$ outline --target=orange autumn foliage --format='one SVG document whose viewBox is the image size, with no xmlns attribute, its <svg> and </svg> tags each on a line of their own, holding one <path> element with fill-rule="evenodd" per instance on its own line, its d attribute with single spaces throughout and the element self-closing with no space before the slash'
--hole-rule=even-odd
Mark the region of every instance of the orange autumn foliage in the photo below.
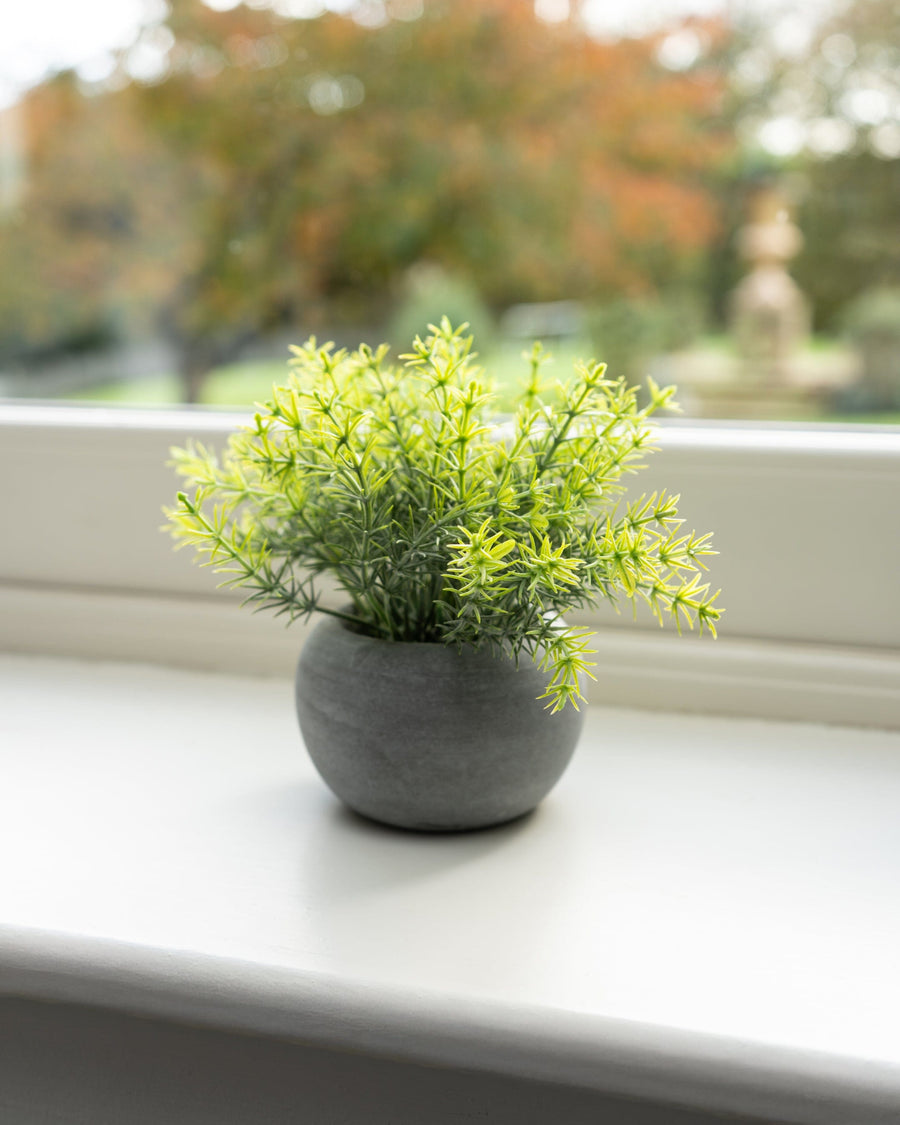
<svg viewBox="0 0 900 1125">
<path fill-rule="evenodd" d="M 132 302 L 152 310 L 185 354 L 184 370 L 200 371 L 217 357 L 208 342 L 325 312 L 331 318 L 349 310 L 373 323 L 384 315 L 406 270 L 423 259 L 468 275 L 495 309 L 515 301 L 653 291 L 677 279 L 716 231 L 716 215 L 705 181 L 720 161 L 725 143 L 717 115 L 721 93 L 715 72 L 668 72 L 657 62 L 655 38 L 594 41 L 574 22 L 543 24 L 524 0 L 426 0 L 417 19 L 397 0 L 386 7 L 397 16 L 374 28 L 333 12 L 305 21 L 242 5 L 221 13 L 196 0 L 172 0 L 167 23 L 174 37 L 165 80 L 86 98 L 72 89 L 65 99 L 35 99 L 30 125 L 31 207 L 42 192 L 57 201 L 68 192 L 100 192 L 100 208 L 110 206 L 107 189 L 76 187 L 48 173 L 70 114 L 85 137 L 91 117 L 114 139 L 111 147 L 92 137 L 83 159 L 105 167 L 121 150 L 129 211 L 141 233 L 122 243 L 120 255 L 108 238 L 98 256 L 82 239 L 68 261 L 63 239 L 54 234 L 54 254 L 63 286 L 134 288 Z M 155 252 L 142 233 L 155 217 L 166 254 Z"/>
</svg>

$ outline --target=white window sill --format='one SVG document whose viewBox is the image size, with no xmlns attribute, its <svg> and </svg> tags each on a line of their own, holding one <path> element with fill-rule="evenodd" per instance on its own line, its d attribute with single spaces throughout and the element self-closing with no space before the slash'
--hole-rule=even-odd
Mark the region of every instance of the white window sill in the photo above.
<svg viewBox="0 0 900 1125">
<path fill-rule="evenodd" d="M 634 482 L 637 491 L 667 488 L 683 493 L 686 526 L 714 530 L 718 555 L 710 573 L 727 609 L 718 643 L 683 641 L 657 628 L 648 612 L 618 616 L 602 605 L 580 622 L 600 630 L 596 700 L 607 704 L 900 729 L 900 591 L 895 564 L 900 552 L 900 521 L 892 518 L 900 485 L 900 429 L 669 424 L 660 434 L 660 450 Z M 237 593 L 215 592 L 216 578 L 160 534 L 161 506 L 171 503 L 178 481 L 167 463 L 170 447 L 192 437 L 218 449 L 244 416 L 204 411 L 173 411 L 0 404 L 0 478 L 17 484 L 0 492 L 0 525 L 11 530 L 0 548 L 0 650 L 91 659 L 152 661 L 226 673 L 290 674 L 303 635 L 300 626 L 286 632 L 280 621 L 236 610 Z"/>
<path fill-rule="evenodd" d="M 897 810 L 900 805 L 900 732 L 591 708 L 583 744 L 562 783 L 533 818 L 476 835 L 421 837 L 381 829 L 343 812 L 315 776 L 296 733 L 289 683 L 177 670 L 0 655 L 0 759 L 0 994 L 80 1003 L 424 1063 L 517 1076 L 758 1119 L 865 1124 L 900 1118 L 900 1004 Z"/>
</svg>

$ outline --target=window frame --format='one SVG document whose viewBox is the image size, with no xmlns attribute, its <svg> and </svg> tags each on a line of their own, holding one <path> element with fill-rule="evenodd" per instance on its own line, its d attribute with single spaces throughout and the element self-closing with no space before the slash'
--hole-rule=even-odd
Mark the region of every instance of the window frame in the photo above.
<svg viewBox="0 0 900 1125">
<path fill-rule="evenodd" d="M 720 556 L 711 561 L 710 573 L 726 607 L 719 642 L 679 640 L 643 614 L 616 616 L 606 607 L 579 619 L 599 630 L 598 668 L 616 703 L 712 710 L 900 726 L 900 587 L 895 578 L 900 554 L 900 428 L 681 422 L 662 425 L 657 451 L 633 483 L 639 492 L 665 487 L 684 494 L 680 507 L 689 527 L 713 531 Z M 192 565 L 188 552 L 174 552 L 161 532 L 161 506 L 173 498 L 178 481 L 166 464 L 169 448 L 191 437 L 220 448 L 230 431 L 249 420 L 248 413 L 202 409 L 148 409 L 6 402 L 0 406 L 0 518 L 6 531 L 0 557 L 0 648 L 158 661 L 228 670 L 250 667 L 265 674 L 284 673 L 295 656 L 303 631 L 236 609 L 241 595 L 216 590 L 216 577 Z"/>
</svg>

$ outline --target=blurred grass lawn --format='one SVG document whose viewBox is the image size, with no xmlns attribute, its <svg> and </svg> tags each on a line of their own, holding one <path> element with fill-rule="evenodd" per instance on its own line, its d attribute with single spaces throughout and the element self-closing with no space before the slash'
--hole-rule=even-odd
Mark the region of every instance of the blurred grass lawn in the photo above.
<svg viewBox="0 0 900 1125">
<path fill-rule="evenodd" d="M 205 380 L 201 395 L 201 404 L 209 406 L 245 409 L 270 398 L 273 384 L 284 382 L 289 372 L 287 358 L 283 361 L 271 360 L 240 363 L 212 370 Z M 182 401 L 180 383 L 175 375 L 166 374 L 128 382 L 111 383 L 94 387 L 69 396 L 73 400 L 132 405 L 152 405 L 177 404 Z M 477 358 L 495 382 L 498 397 L 497 410 L 509 409 L 519 387 L 523 385 L 529 373 L 529 365 L 525 357 L 529 350 L 516 343 L 495 349 L 490 355 Z M 556 348 L 548 348 L 552 358 L 544 368 L 545 379 L 550 384 L 554 378 L 564 379 L 572 372 L 574 361 L 589 357 L 590 348 L 566 344 Z"/>
<path fill-rule="evenodd" d="M 273 385 L 284 382 L 289 370 L 286 356 L 285 361 L 271 360 L 240 363 L 212 370 L 205 381 L 201 396 L 201 404 L 210 407 L 246 410 L 269 399 Z M 68 396 L 75 401 L 104 402 L 123 405 L 177 405 L 182 401 L 180 383 L 175 375 L 166 374 L 133 381 L 105 384 Z M 478 359 L 494 380 L 497 393 L 497 412 L 509 411 L 518 392 L 528 375 L 529 367 L 526 357 L 530 350 L 519 343 L 505 343 Z M 793 421 L 894 425 L 900 424 L 900 411 L 861 413 L 832 413 L 811 403 L 809 410 L 802 418 L 792 415 Z M 544 368 L 544 380 L 551 385 L 555 379 L 566 380 L 577 360 L 591 359 L 591 345 L 566 342 L 547 349 L 552 359 Z M 698 345 L 702 351 L 723 354 L 732 346 L 726 336 L 708 336 Z M 835 349 L 833 340 L 811 341 L 811 348 L 826 352 Z"/>
</svg>

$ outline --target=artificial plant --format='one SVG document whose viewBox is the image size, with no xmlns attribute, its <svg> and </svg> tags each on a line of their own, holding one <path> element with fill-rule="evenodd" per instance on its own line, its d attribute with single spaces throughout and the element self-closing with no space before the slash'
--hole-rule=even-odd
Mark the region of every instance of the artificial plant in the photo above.
<svg viewBox="0 0 900 1125">
<path fill-rule="evenodd" d="M 389 361 L 388 349 L 362 346 L 352 354 L 310 341 L 294 350 L 289 377 L 246 427 L 232 435 L 222 460 L 197 443 L 173 451 L 176 468 L 192 486 L 166 514 L 179 543 L 192 545 L 232 584 L 249 590 L 247 601 L 293 619 L 319 611 L 344 619 L 349 626 L 385 640 L 474 646 L 537 658 L 551 675 L 545 696 L 553 711 L 580 698 L 579 677 L 589 673 L 589 631 L 563 624 L 563 614 L 603 601 L 644 600 L 661 623 L 668 617 L 714 632 L 720 612 L 700 574 L 711 536 L 681 533 L 676 496 L 663 491 L 622 504 L 623 479 L 653 447 L 653 412 L 672 403 L 673 389 L 649 384 L 649 403 L 640 406 L 637 389 L 607 376 L 604 363 L 577 364 L 572 378 L 545 394 L 543 349 L 536 344 L 513 417 L 500 421 L 491 413 L 494 396 L 474 358 L 472 338 L 445 319 L 396 364 Z M 346 608 L 323 602 L 322 579 L 327 574 L 345 594 Z"/>
</svg>

